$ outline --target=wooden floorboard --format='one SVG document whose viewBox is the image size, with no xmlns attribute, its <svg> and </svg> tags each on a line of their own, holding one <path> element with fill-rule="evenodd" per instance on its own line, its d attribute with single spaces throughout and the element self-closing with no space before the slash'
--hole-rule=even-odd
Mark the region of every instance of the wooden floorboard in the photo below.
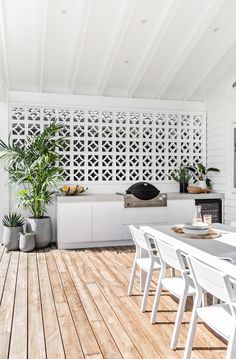
<svg viewBox="0 0 236 359">
<path fill-rule="evenodd" d="M 54 359 L 65 359 L 64 347 L 63 345 L 59 323 L 56 309 L 53 294 L 53 290 L 51 286 L 47 265 L 44 251 L 38 251 L 37 256 L 38 267 L 40 288 L 41 296 L 42 310 L 45 338 L 46 350 L 46 354 L 47 358 Z M 54 349 L 57 348 L 57 350 Z"/>
<path fill-rule="evenodd" d="M 7 252 L 1 245 L 0 250 L 0 359 L 78 359 L 82 358 L 91 359 L 141 359 L 178 359 L 182 358 L 191 314 L 192 301 L 189 301 L 181 329 L 177 351 L 170 350 L 169 345 L 178 306 L 178 302 L 165 291 L 161 297 L 160 306 L 155 326 L 150 323 L 150 316 L 158 275 L 153 276 L 152 289 L 148 299 L 146 313 L 141 313 L 140 308 L 142 297 L 139 290 L 139 279 L 137 275 L 132 297 L 127 297 L 127 290 L 134 253 L 133 248 L 128 247 L 78 250 L 65 250 L 61 251 L 54 248 L 31 253 Z M 199 323 L 194 344 L 194 348 L 191 359 L 206 359 L 224 358 L 226 353 L 226 344 L 205 327 L 204 323 Z"/>
<path fill-rule="evenodd" d="M 9 255 L 10 262 L 6 276 L 6 280 L 4 286 L 1 303 L 0 310 L 0 359 L 5 359 L 9 357 L 9 352 L 10 344 L 12 329 L 12 320 L 14 311 L 15 295 L 17 276 L 18 267 L 19 253 L 15 253 L 10 254 L 12 255 L 6 253 L 7 257 Z"/>
<path fill-rule="evenodd" d="M 12 328 L 10 345 L 10 349 L 9 358 L 12 359 L 22 358 L 23 359 L 27 359 L 27 298 L 27 254 L 23 253 L 20 253 L 18 271 L 17 279 L 16 283 L 15 302 L 14 308 Z M 19 333 L 21 334 L 19 337 Z"/>
<path fill-rule="evenodd" d="M 31 358 L 46 359 L 46 349 L 44 330 L 42 311 L 42 307 L 41 298 L 39 278 L 38 273 L 37 258 L 36 253 L 29 253 L 28 256 L 28 357 Z"/>
</svg>

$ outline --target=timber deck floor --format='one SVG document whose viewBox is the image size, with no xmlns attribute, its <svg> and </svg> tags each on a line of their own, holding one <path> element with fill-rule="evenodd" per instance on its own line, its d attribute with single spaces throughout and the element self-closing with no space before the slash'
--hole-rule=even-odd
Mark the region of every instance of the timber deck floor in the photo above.
<svg viewBox="0 0 236 359">
<path fill-rule="evenodd" d="M 121 248 L 78 250 L 66 250 L 48 249 L 27 254 L 18 252 L 8 253 L 0 246 L 0 359 L 75 359 L 84 358 L 91 359 L 112 358 L 143 358 L 147 359 L 158 358 L 166 359 L 177 358 L 182 358 L 191 311 L 186 311 L 181 329 L 178 348 L 175 352 L 169 348 L 169 344 L 177 309 L 177 302 L 165 291 L 161 298 L 160 309 L 158 316 L 158 322 L 154 326 L 149 322 L 154 290 L 149 297 L 147 312 L 143 314 L 140 310 L 141 297 L 137 280 L 133 296 L 128 298 L 127 293 L 128 282 L 134 255 L 134 251 L 131 247 Z M 226 345 L 212 334 L 203 324 L 199 323 L 195 340 L 192 358 L 205 358 L 209 359 L 224 358 L 226 353 Z"/>
</svg>

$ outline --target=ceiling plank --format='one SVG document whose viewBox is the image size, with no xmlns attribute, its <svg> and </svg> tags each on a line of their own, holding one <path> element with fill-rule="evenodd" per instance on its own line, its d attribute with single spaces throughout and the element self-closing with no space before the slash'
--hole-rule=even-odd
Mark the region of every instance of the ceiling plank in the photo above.
<svg viewBox="0 0 236 359">
<path fill-rule="evenodd" d="M 187 38 L 182 47 L 177 55 L 173 57 L 173 60 L 168 70 L 162 74 L 162 78 L 159 78 L 158 84 L 155 93 L 155 98 L 160 99 L 165 93 L 167 89 L 175 78 L 180 70 L 191 54 L 200 41 L 202 37 L 221 10 L 223 6 L 227 0 L 220 0 L 218 1 L 212 0 L 206 8 L 206 10 L 201 17 L 192 31 Z"/>
<path fill-rule="evenodd" d="M 131 98 L 134 94 L 147 70 L 151 64 L 153 59 L 161 45 L 168 30 L 177 14 L 177 13 L 183 2 L 183 0 L 178 1 L 168 0 L 166 3 L 162 18 L 157 27 L 155 32 L 141 58 L 141 60 L 129 84 L 127 91 L 127 96 Z"/>
<path fill-rule="evenodd" d="M 45 57 L 45 50 L 46 38 L 47 26 L 48 8 L 48 0 L 44 0 L 43 9 L 43 13 L 42 30 L 41 49 L 40 65 L 39 82 L 39 92 L 42 92 L 43 90 L 44 71 Z"/>
<path fill-rule="evenodd" d="M 94 0 L 85 0 L 84 3 L 84 15 L 82 18 L 83 20 L 80 26 L 81 31 L 79 31 L 80 35 L 78 36 L 77 49 L 76 47 L 75 57 L 76 55 L 75 60 L 73 65 L 72 70 L 71 78 L 69 84 L 69 91 L 72 95 L 74 93 L 76 84 L 76 80 L 78 76 L 79 69 L 82 55 L 85 44 L 87 32 L 88 30 L 91 16 Z"/>
<path fill-rule="evenodd" d="M 9 89 L 10 85 L 9 80 L 9 67 L 8 63 L 7 46 L 6 40 L 5 25 L 5 21 L 3 7 L 3 2 L 4 1 L 0 0 L 0 34 L 2 43 L 3 61 L 4 72 L 5 84 L 5 88 L 8 89 Z"/>
<path fill-rule="evenodd" d="M 103 95 L 112 70 L 116 60 L 119 51 L 128 29 L 132 17 L 137 4 L 138 0 L 134 0 L 130 1 L 125 1 L 124 3 L 125 5 L 122 12 L 121 16 L 121 20 L 118 26 L 113 39 L 112 44 L 107 56 L 99 82 L 97 94 L 99 95 Z"/>
<path fill-rule="evenodd" d="M 199 72 L 195 74 L 195 76 L 191 79 L 190 84 L 184 94 L 184 99 L 188 101 L 191 97 L 196 91 L 214 68 L 221 60 L 225 55 L 230 48 L 236 43 L 235 32 L 236 31 L 232 31 L 216 49 L 216 50 L 211 53 L 207 59 L 205 63 L 205 68 L 200 70 Z"/>
</svg>

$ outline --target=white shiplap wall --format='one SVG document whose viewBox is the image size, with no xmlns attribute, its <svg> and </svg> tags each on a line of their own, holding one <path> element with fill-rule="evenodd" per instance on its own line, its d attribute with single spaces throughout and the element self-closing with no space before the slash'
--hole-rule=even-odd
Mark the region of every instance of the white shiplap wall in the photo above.
<svg viewBox="0 0 236 359">
<path fill-rule="evenodd" d="M 206 105 L 207 107 L 207 160 L 208 166 L 219 168 L 221 170 L 220 174 L 214 174 L 212 177 L 214 191 L 222 192 L 225 193 L 225 206 L 224 210 L 225 222 L 236 221 L 236 193 L 233 193 L 232 182 L 233 160 L 232 156 L 233 146 L 233 139 L 232 134 L 233 128 L 233 124 L 236 124 L 236 90 L 228 91 L 225 88 L 224 91 L 219 91 L 218 94 L 209 99 Z"/>
</svg>

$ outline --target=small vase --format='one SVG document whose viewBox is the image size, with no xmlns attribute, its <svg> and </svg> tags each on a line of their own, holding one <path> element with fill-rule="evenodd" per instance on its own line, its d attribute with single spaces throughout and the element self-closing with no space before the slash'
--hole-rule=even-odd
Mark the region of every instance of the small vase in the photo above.
<svg viewBox="0 0 236 359">
<path fill-rule="evenodd" d="M 19 246 L 20 250 L 24 252 L 30 252 L 34 250 L 35 248 L 35 234 L 33 233 L 25 233 L 27 234 L 20 233 Z"/>
<path fill-rule="evenodd" d="M 188 183 L 179 183 L 179 189 L 180 193 L 187 193 L 188 191 L 187 192 Z"/>
<path fill-rule="evenodd" d="M 15 250 L 19 249 L 19 240 L 18 235 L 23 232 L 23 228 L 22 226 L 16 227 L 5 227 L 4 225 L 3 234 L 3 244 L 7 250 L 12 251 L 10 250 Z"/>
</svg>

